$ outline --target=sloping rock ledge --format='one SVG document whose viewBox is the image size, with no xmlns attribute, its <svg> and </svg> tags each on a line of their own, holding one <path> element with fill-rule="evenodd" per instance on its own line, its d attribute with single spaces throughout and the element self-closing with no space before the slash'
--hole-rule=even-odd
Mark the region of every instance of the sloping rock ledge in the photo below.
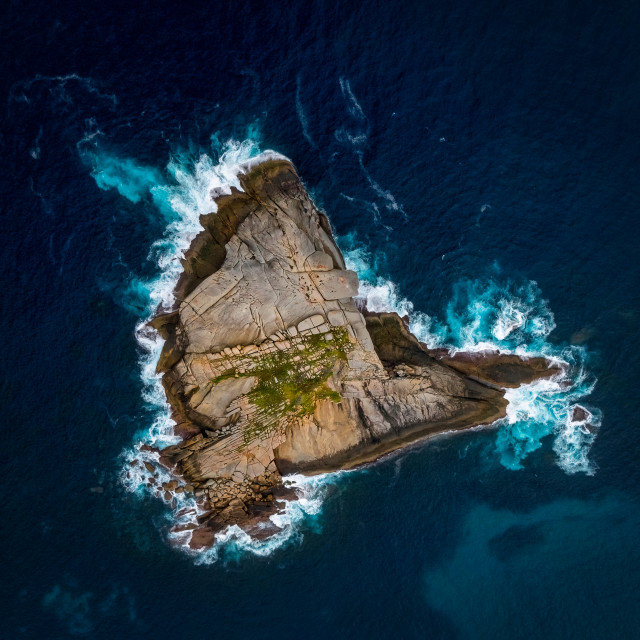
<svg viewBox="0 0 640 640">
<path fill-rule="evenodd" d="M 233 189 L 230 195 L 213 194 L 219 211 L 200 217 L 203 230 L 194 240 L 182 262 L 184 271 L 176 287 L 176 309 L 158 316 L 150 323 L 167 340 L 157 366 L 183 442 L 162 451 L 160 461 L 181 480 L 163 484 L 164 498 L 170 501 L 176 491 L 193 491 L 201 508 L 197 526 L 190 526 L 192 548 L 210 547 L 217 531 L 236 523 L 253 535 L 269 536 L 275 529 L 268 517 L 278 509 L 280 497 L 292 497 L 282 485 L 282 476 L 291 473 L 311 474 L 353 467 L 432 434 L 490 424 L 506 415 L 504 389 L 556 374 L 559 370 L 542 358 L 525 359 L 497 353 L 452 355 L 444 351 L 430 350 L 410 333 L 403 319 L 392 313 L 371 313 L 356 306 L 358 275 L 347 269 L 326 216 L 314 206 L 290 161 L 271 156 L 246 167 L 239 177 L 243 192 Z"/>
</svg>

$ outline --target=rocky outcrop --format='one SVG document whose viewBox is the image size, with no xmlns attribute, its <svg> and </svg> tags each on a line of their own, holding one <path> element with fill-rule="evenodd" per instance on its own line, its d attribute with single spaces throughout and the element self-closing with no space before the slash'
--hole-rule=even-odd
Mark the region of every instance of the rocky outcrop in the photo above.
<svg viewBox="0 0 640 640">
<path fill-rule="evenodd" d="M 370 314 L 357 308 L 358 276 L 345 268 L 343 256 L 335 243 L 327 217 L 315 208 L 290 161 L 271 158 L 248 169 L 238 177 L 243 188 L 216 198 L 218 211 L 200 218 L 203 230 L 194 240 L 183 261 L 184 272 L 176 288 L 176 309 L 151 321 L 166 340 L 158 365 L 183 443 L 164 450 L 160 459 L 188 482 L 201 502 L 200 529 L 192 538 L 192 546 L 205 546 L 217 529 L 235 523 L 250 529 L 260 517 L 273 511 L 284 473 L 314 473 L 355 466 L 430 434 L 490 423 L 506 415 L 503 386 L 520 384 L 555 372 L 545 360 L 527 361 L 511 356 L 456 356 L 430 350 L 411 334 L 397 314 Z"/>
</svg>

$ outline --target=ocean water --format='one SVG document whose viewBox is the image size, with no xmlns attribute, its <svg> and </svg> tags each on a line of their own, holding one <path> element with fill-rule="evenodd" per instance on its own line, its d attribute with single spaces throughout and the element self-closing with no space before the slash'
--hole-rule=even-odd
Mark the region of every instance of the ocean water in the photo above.
<svg viewBox="0 0 640 640">
<path fill-rule="evenodd" d="M 0 132 L 4 341 L 1 396 L 4 404 L 2 637 L 11 638 L 248 637 L 269 638 L 640 638 L 640 481 L 637 407 L 640 221 L 638 79 L 640 7 L 633 3 L 465 2 L 450 3 L 219 3 L 185 9 L 173 4 L 10 4 L 1 18 L 4 108 Z M 164 394 L 153 369 L 162 341 L 144 325 L 157 308 L 170 306 L 181 255 L 198 229 L 198 215 L 214 210 L 209 190 L 234 186 L 243 164 L 268 152 L 290 157 L 315 201 L 329 216 L 348 263 L 361 275 L 360 294 L 371 308 L 409 314 L 413 332 L 431 346 L 544 355 L 563 365 L 563 376 L 509 392 L 509 412 L 503 423 L 418 444 L 361 470 L 311 478 L 289 478 L 302 498 L 277 518 L 283 533 L 262 544 L 236 530 L 227 531 L 208 553 L 189 554 L 168 531 L 177 518 L 192 518 L 187 498 L 172 508 L 146 491 L 128 465 L 141 443 L 170 444 L 173 438 Z"/>
</svg>

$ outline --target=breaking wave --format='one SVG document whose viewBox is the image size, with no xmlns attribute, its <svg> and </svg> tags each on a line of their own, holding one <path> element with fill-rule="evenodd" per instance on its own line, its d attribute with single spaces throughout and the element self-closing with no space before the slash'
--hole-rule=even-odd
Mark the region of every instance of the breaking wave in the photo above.
<svg viewBox="0 0 640 640">
<path fill-rule="evenodd" d="M 174 422 L 156 367 L 165 340 L 146 324 L 158 311 L 169 310 L 174 304 L 174 289 L 182 270 L 180 260 L 201 228 L 199 216 L 217 210 L 211 194 L 230 193 L 231 187 L 241 189 L 238 174 L 268 157 L 282 157 L 271 151 L 260 152 L 256 132 L 243 141 L 229 140 L 223 143 L 213 136 L 211 149 L 196 156 L 188 153 L 177 153 L 163 170 L 143 165 L 133 159 L 119 157 L 100 148 L 98 137 L 86 138 L 78 148 L 98 187 L 104 190 L 113 189 L 134 204 L 148 198 L 167 224 L 164 236 L 153 244 L 148 257 L 158 268 L 157 276 L 150 280 L 134 280 L 126 292 L 137 300 L 128 304 L 130 308 L 144 309 L 134 332 L 141 351 L 139 363 L 143 398 L 153 417 L 151 423 L 141 428 L 135 436 L 136 443 L 122 454 L 121 480 L 126 490 L 141 497 L 152 495 L 171 505 L 170 519 L 174 532 L 169 534 L 171 541 L 196 556 L 198 564 L 214 562 L 223 554 L 227 557 L 249 552 L 260 556 L 302 538 L 302 522 L 312 523 L 330 483 L 326 476 L 307 477 L 293 476 L 285 478 L 285 483 L 296 491 L 299 500 L 284 501 L 282 512 L 270 518 L 281 531 L 265 540 L 254 539 L 234 525 L 218 535 L 214 547 L 203 553 L 189 550 L 190 527 L 196 523 L 198 508 L 194 498 L 186 493 L 164 494 L 161 486 L 174 478 L 159 462 L 159 450 L 180 440 L 173 433 Z"/>
<path fill-rule="evenodd" d="M 318 518 L 325 498 L 330 488 L 336 481 L 338 476 L 347 472 L 339 472 L 332 474 L 326 474 L 308 477 L 301 475 L 291 475 L 284 478 L 285 486 L 293 488 L 298 496 L 297 500 L 283 501 L 283 511 L 270 517 L 272 521 L 281 531 L 262 540 L 253 538 L 235 524 L 217 536 L 218 543 L 211 548 L 197 554 L 196 564 L 211 564 L 220 560 L 222 555 L 228 559 L 237 559 L 247 553 L 259 556 L 268 556 L 275 550 L 303 541 L 303 525 L 317 532 L 321 529 Z"/>
<path fill-rule="evenodd" d="M 505 391 L 509 402 L 506 418 L 500 421 L 495 442 L 496 453 L 502 465 L 511 469 L 521 469 L 526 458 L 542 446 L 543 438 L 552 437 L 558 466 L 569 475 L 578 472 L 593 474 L 596 468 L 588 456 L 602 418 L 600 411 L 583 403 L 594 389 L 597 379 L 587 370 L 588 352 L 583 346 L 553 344 L 548 338 L 555 327 L 554 317 L 537 284 L 532 281 L 518 283 L 493 276 L 483 279 L 465 279 L 456 283 L 442 319 L 414 311 L 414 305 L 402 296 L 396 284 L 376 274 L 371 266 L 372 256 L 360 248 L 347 251 L 345 257 L 348 267 L 357 272 L 360 278 L 359 296 L 371 311 L 396 311 L 400 316 L 409 315 L 411 331 L 431 348 L 447 348 L 451 351 L 499 351 L 524 356 L 543 356 L 560 365 L 562 372 L 553 378 Z"/>
</svg>

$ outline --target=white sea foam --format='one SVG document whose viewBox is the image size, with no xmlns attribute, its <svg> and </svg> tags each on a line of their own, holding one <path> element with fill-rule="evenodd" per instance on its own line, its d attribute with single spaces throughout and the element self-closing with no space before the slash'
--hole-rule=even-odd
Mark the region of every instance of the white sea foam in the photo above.
<svg viewBox="0 0 640 640">
<path fill-rule="evenodd" d="M 435 325 L 431 317 L 426 314 L 415 311 L 413 303 L 400 294 L 398 286 L 392 281 L 377 275 L 371 265 L 372 257 L 364 248 L 358 247 L 344 252 L 345 261 L 347 268 L 359 274 L 359 290 L 356 299 L 367 305 L 367 309 L 374 312 L 393 311 L 402 317 L 408 315 L 410 320 L 410 328 L 413 334 L 420 340 L 426 343 L 431 347 L 442 346 L 441 337 L 433 331 Z M 355 240 L 352 237 L 345 239 L 348 244 L 352 245 Z"/>
<path fill-rule="evenodd" d="M 558 466 L 569 474 L 580 472 L 595 474 L 595 466 L 587 457 L 601 421 L 600 412 L 595 409 L 585 411 L 587 418 L 580 420 L 574 419 L 574 412 L 579 402 L 591 393 L 596 381 L 587 374 L 581 361 L 567 362 L 573 358 L 567 353 L 567 360 L 558 359 L 563 366 L 563 372 L 551 380 L 540 380 L 530 385 L 525 385 L 517 389 L 508 389 L 505 395 L 508 401 L 507 416 L 497 436 L 497 449 L 504 467 L 519 469 L 527 455 L 541 446 L 541 440 L 547 436 L 553 436 L 553 449 L 556 454 Z"/>
<path fill-rule="evenodd" d="M 270 522 L 281 530 L 263 539 L 253 538 L 237 526 L 230 527 L 216 536 L 217 542 L 212 548 L 197 554 L 196 564 L 210 564 L 219 560 L 222 553 L 229 558 L 236 558 L 244 554 L 252 554 L 258 556 L 268 556 L 276 550 L 301 541 L 303 537 L 303 525 L 319 531 L 318 517 L 327 493 L 340 476 L 348 472 L 331 473 L 313 476 L 291 475 L 284 478 L 285 486 L 293 489 L 298 496 L 298 500 L 281 501 L 282 511 L 270 516 Z"/>
<path fill-rule="evenodd" d="M 393 194 L 389 190 L 385 190 L 371 175 L 364 165 L 363 156 L 362 152 L 358 152 L 357 155 L 361 169 L 373 191 L 384 201 L 384 206 L 392 212 L 400 213 L 406 221 L 408 217 L 401 204 L 397 202 Z"/>
<path fill-rule="evenodd" d="M 502 421 L 496 437 L 496 451 L 502 464 L 508 468 L 521 469 L 527 456 L 541 446 L 543 437 L 551 436 L 558 466 L 567 473 L 595 473 L 595 468 L 588 455 L 601 421 L 601 413 L 595 408 L 586 409 L 582 401 L 593 391 L 596 380 L 587 371 L 588 352 L 581 346 L 560 347 L 550 342 L 547 338 L 555 327 L 554 317 L 535 282 L 515 283 L 494 277 L 483 280 L 462 280 L 454 286 L 453 295 L 446 308 L 446 320 L 440 321 L 425 314 L 414 312 L 413 304 L 402 296 L 396 284 L 376 274 L 371 266 L 372 258 L 362 248 L 345 252 L 346 265 L 360 275 L 359 297 L 371 311 L 394 311 L 402 316 L 409 314 L 411 331 L 431 348 L 444 347 L 451 351 L 499 351 L 524 356 L 544 356 L 561 367 L 561 373 L 552 378 L 506 391 L 509 404 L 506 418 Z M 573 415 L 578 402 L 589 413 L 584 420 L 574 420 Z"/>
<path fill-rule="evenodd" d="M 343 95 L 348 102 L 348 107 L 349 111 L 352 116 L 366 121 L 367 119 L 365 114 L 361 106 L 355 96 L 351 88 L 350 81 L 344 77 L 340 77 L 339 82 L 341 89 Z"/>
</svg>

